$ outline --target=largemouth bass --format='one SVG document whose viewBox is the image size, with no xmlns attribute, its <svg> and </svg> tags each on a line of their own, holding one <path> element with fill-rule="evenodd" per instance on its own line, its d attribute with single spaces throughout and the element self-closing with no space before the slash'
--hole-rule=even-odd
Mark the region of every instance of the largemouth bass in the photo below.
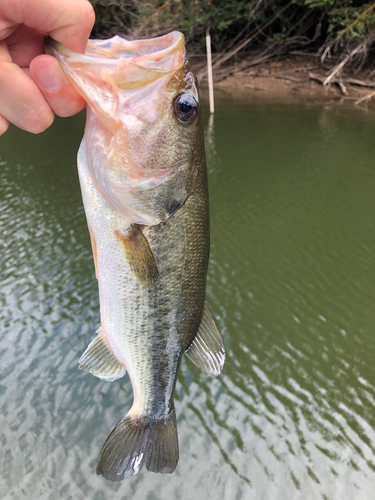
<svg viewBox="0 0 375 500">
<path fill-rule="evenodd" d="M 128 41 L 117 36 L 108 40 L 90 40 L 84 55 L 74 53 L 55 41 L 47 40 L 48 51 L 57 58 L 71 83 L 87 102 L 87 119 L 85 131 L 78 155 L 78 169 L 83 200 L 92 246 L 95 268 L 99 289 L 101 327 L 78 362 L 81 368 L 104 380 L 113 381 L 129 373 L 134 398 L 132 407 L 110 434 L 99 455 L 96 473 L 115 482 L 139 473 L 144 464 L 152 472 L 172 473 L 179 458 L 174 395 L 179 366 L 184 353 L 209 376 L 215 377 L 221 372 L 225 357 L 223 342 L 205 299 L 205 287 L 209 253 L 209 216 L 207 178 L 202 123 L 196 82 L 185 57 L 184 36 L 177 31 L 167 35 L 150 40 Z"/>
</svg>

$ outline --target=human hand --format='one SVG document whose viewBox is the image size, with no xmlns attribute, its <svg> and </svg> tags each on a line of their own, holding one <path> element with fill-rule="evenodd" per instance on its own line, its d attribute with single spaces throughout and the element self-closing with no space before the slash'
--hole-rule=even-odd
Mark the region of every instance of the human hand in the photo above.
<svg viewBox="0 0 375 500">
<path fill-rule="evenodd" d="M 0 0 L 0 136 L 6 131 L 10 122 L 23 129 L 33 133 L 40 133 L 52 124 L 55 114 L 66 117 L 75 114 L 85 106 L 85 102 L 68 82 L 57 61 L 51 56 L 45 54 L 44 45 L 44 38 L 47 34 L 76 52 L 83 53 L 95 20 L 94 10 L 88 0 Z"/>
</svg>

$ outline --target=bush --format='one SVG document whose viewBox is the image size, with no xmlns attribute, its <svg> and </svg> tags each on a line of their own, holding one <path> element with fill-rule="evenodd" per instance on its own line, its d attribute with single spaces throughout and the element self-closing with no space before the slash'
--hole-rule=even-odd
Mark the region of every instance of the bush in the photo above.
<svg viewBox="0 0 375 500">
<path fill-rule="evenodd" d="M 375 3 L 356 0 L 256 0 L 251 1 L 233 0 L 105 0 L 92 0 L 97 17 L 93 36 L 105 38 L 118 34 L 130 39 L 158 36 L 172 30 L 180 30 L 184 32 L 188 40 L 198 53 L 205 51 L 204 38 L 205 30 L 210 29 L 214 52 L 218 52 L 225 49 L 227 45 L 237 37 L 240 32 L 242 37 L 256 30 L 255 43 L 262 44 L 278 42 L 284 39 L 295 37 L 297 43 L 317 48 L 330 41 L 335 41 L 334 49 L 341 49 L 364 39 L 370 33 L 375 31 Z"/>
</svg>

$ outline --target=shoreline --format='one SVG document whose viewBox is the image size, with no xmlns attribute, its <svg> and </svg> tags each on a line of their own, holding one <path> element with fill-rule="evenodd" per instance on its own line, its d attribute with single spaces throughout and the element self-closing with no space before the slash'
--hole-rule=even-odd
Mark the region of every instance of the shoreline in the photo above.
<svg viewBox="0 0 375 500">
<path fill-rule="evenodd" d="M 332 79 L 333 83 L 325 86 L 321 83 L 331 73 L 333 65 L 322 64 L 317 56 L 311 55 L 289 55 L 282 58 L 271 60 L 252 66 L 249 57 L 249 68 L 235 72 L 235 64 L 225 66 L 229 76 L 216 82 L 214 72 L 214 90 L 230 94 L 254 95 L 264 98 L 268 97 L 283 98 L 290 96 L 296 99 L 300 98 L 322 101 L 333 98 L 342 101 L 346 101 L 363 106 L 375 99 L 375 78 L 368 82 L 368 72 L 364 71 L 356 73 L 345 70 L 340 77 Z M 191 62 L 194 72 L 199 73 L 206 65 L 205 57 L 191 57 Z M 207 86 L 207 82 L 204 77 L 198 79 L 201 88 Z"/>
</svg>

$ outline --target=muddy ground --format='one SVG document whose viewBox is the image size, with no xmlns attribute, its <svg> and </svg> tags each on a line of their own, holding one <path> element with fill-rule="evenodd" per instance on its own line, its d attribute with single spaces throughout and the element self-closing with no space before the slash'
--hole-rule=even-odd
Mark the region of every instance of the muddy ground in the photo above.
<svg viewBox="0 0 375 500">
<path fill-rule="evenodd" d="M 319 99 L 330 98 L 339 98 L 352 101 L 354 104 L 374 92 L 374 97 L 361 101 L 358 105 L 367 104 L 371 102 L 375 103 L 375 75 L 371 75 L 371 69 L 366 69 L 359 72 L 345 70 L 334 80 L 336 82 L 325 86 L 321 83 L 330 73 L 335 65 L 335 61 L 328 64 L 322 64 L 319 58 L 314 55 L 289 55 L 282 58 L 268 61 L 237 71 L 236 69 L 239 65 L 243 66 L 244 60 L 229 64 L 224 68 L 228 74 L 227 78 L 222 78 L 223 68 L 216 75 L 214 70 L 214 88 L 231 94 L 239 92 L 259 93 L 263 98 L 267 95 L 280 96 L 294 95 Z M 193 58 L 191 60 L 195 72 L 199 75 L 206 64 L 205 57 Z M 201 86 L 207 86 L 207 80 L 205 76 L 199 78 Z M 251 56 L 248 63 L 251 64 Z"/>
</svg>

